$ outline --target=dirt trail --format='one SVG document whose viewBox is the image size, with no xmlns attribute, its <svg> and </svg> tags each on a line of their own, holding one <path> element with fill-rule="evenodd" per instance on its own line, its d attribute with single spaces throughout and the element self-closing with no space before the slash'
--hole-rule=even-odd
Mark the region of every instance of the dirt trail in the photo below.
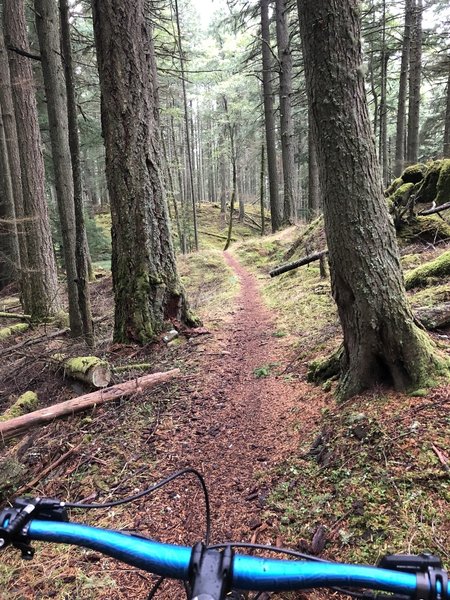
<svg viewBox="0 0 450 600">
<path fill-rule="evenodd" d="M 256 280 L 230 253 L 224 253 L 225 259 L 239 277 L 241 288 L 237 298 L 232 322 L 216 336 L 205 343 L 199 364 L 202 377 L 191 392 L 192 403 L 188 414 L 170 423 L 170 432 L 163 424 L 157 439 L 157 451 L 160 461 L 165 454 L 176 469 L 183 465 L 190 465 L 199 469 L 205 476 L 212 498 L 213 541 L 240 540 L 250 541 L 254 531 L 261 526 L 260 514 L 268 490 L 261 488 L 256 475 L 281 460 L 297 446 L 296 433 L 287 425 L 301 393 L 302 383 L 291 382 L 282 376 L 255 377 L 254 370 L 265 365 L 280 363 L 279 372 L 289 363 L 288 351 L 273 334 L 276 328 L 273 315 L 263 306 Z"/>
</svg>

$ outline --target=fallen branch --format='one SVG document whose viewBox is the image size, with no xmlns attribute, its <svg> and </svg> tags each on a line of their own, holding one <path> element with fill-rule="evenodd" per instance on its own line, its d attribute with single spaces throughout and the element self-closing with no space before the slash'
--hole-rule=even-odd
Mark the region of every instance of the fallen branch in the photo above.
<svg viewBox="0 0 450 600">
<path fill-rule="evenodd" d="M 151 363 L 139 363 L 135 364 L 131 364 L 115 366 L 112 367 L 113 372 L 117 373 L 120 372 L 131 370 L 144 370 L 149 369 L 153 366 L 152 365 Z"/>
<path fill-rule="evenodd" d="M 129 381 L 118 384 L 109 388 L 93 392 L 70 400 L 0 423 L 0 437 L 5 441 L 22 433 L 35 426 L 50 422 L 57 418 L 73 414 L 84 410 L 93 406 L 96 406 L 121 397 L 128 396 L 167 381 L 179 375 L 179 369 L 174 369 L 169 371 L 151 374 Z"/>
<path fill-rule="evenodd" d="M 203 230 L 199 230 L 199 233 L 212 237 L 224 240 L 227 240 L 227 237 L 221 235 L 208 232 Z M 237 241 L 236 238 L 231 238 L 231 241 Z"/>
<path fill-rule="evenodd" d="M 29 320 L 31 319 L 31 315 L 17 313 L 5 312 L 0 312 L 0 318 L 7 318 L 23 320 Z"/>
<path fill-rule="evenodd" d="M 445 210 L 450 209 L 450 202 L 447 202 L 447 203 L 419 212 L 418 215 L 423 216 L 431 215 L 432 214 L 439 213 Z"/>
<path fill-rule="evenodd" d="M 320 259 L 328 254 L 328 250 L 323 250 L 323 251 L 315 253 L 297 261 L 277 267 L 268 273 L 272 278 L 281 274 L 305 265 Z"/>
<path fill-rule="evenodd" d="M 47 467 L 42 471 L 33 479 L 22 487 L 15 491 L 15 494 L 19 495 L 31 489 L 52 471 L 65 461 L 68 457 L 77 452 L 82 446 L 83 441 L 76 446 L 70 449 Z"/>
</svg>

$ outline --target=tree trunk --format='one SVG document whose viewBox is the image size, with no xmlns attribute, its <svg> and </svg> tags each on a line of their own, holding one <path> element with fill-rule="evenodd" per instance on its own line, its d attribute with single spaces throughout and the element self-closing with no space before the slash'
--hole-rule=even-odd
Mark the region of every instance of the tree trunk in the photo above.
<svg viewBox="0 0 450 600">
<path fill-rule="evenodd" d="M 267 156 L 269 185 L 269 193 L 271 213 L 272 232 L 276 232 L 282 225 L 283 220 L 282 215 L 282 210 L 279 199 L 278 186 L 278 179 L 276 159 L 275 124 L 273 104 L 272 79 L 272 59 L 270 43 L 269 10 L 269 0 L 260 0 L 261 17 L 262 51 L 263 85 L 264 107 L 264 117 L 266 137 Z"/>
<path fill-rule="evenodd" d="M 79 311 L 78 302 L 77 273 L 75 255 L 75 215 L 73 197 L 73 178 L 68 133 L 67 104 L 63 70 L 60 55 L 60 41 L 58 8 L 53 0 L 34 0 L 37 30 L 39 42 L 48 116 L 57 204 L 61 231 L 63 252 L 67 281 L 69 308 L 69 321 L 72 336 L 79 337 L 82 333 L 82 323 Z"/>
<path fill-rule="evenodd" d="M 230 149 L 232 168 L 232 190 L 230 206 L 230 214 L 228 231 L 226 245 L 225 243 L 224 252 L 228 249 L 231 242 L 234 209 L 237 192 L 237 162 L 235 142 L 235 125 L 231 123 L 228 108 L 227 98 L 223 95 L 223 101 L 224 109 L 227 121 L 227 126 L 229 134 Z"/>
<path fill-rule="evenodd" d="M 295 170 L 294 155 L 294 129 L 292 115 L 292 55 L 290 47 L 288 20 L 288 0 L 276 0 L 276 25 L 279 69 L 280 123 L 284 189 L 284 209 L 283 222 L 292 224 L 296 218 L 296 205 L 294 177 Z"/>
<path fill-rule="evenodd" d="M 301 31 L 303 40 L 308 97 L 318 135 L 318 155 L 321 186 L 323 194 L 325 227 L 329 252 L 333 296 L 336 301 L 344 335 L 343 372 L 338 391 L 339 398 L 345 399 L 383 381 L 392 384 L 397 390 L 418 387 L 430 377 L 438 362 L 430 341 L 415 324 L 405 294 L 394 228 L 390 220 L 382 190 L 382 184 L 372 135 L 361 66 L 363 62 L 360 41 L 360 4 L 358 0 L 299 0 L 302 8 Z"/>
<path fill-rule="evenodd" d="M 137 341 L 143 343 L 151 340 L 168 319 L 177 319 L 192 324 L 196 323 L 190 315 L 184 291 L 179 280 L 168 222 L 167 207 L 161 180 L 158 127 L 156 116 L 155 93 L 156 80 L 153 65 L 152 33 L 148 26 L 144 0 L 137 0 L 125 7 L 119 0 L 94 0 L 93 5 L 94 28 L 97 51 L 102 99 L 102 125 L 106 148 L 106 168 L 112 215 L 112 268 L 115 303 L 115 319 L 114 340 L 120 342 Z"/>
<path fill-rule="evenodd" d="M 380 76 L 381 81 L 380 90 L 380 104 L 379 108 L 380 114 L 379 120 L 380 124 L 379 141 L 379 158 L 381 166 L 383 186 L 386 187 L 389 185 L 388 162 L 387 131 L 387 71 L 389 56 L 386 46 L 386 0 L 382 1 L 382 34 L 380 64 L 381 71 Z"/>
<path fill-rule="evenodd" d="M 397 111 L 396 132 L 395 163 L 395 168 L 394 173 L 395 177 L 399 177 L 403 171 L 405 166 L 405 132 L 406 110 L 406 101 L 408 81 L 408 76 L 411 34 L 411 27 L 412 17 L 411 10 L 412 4 L 411 0 L 405 0 L 405 14 L 404 29 L 399 83 Z"/>
<path fill-rule="evenodd" d="M 7 156 L 11 182 L 15 216 L 17 220 L 16 227 L 19 251 L 19 279 L 21 302 L 23 306 L 30 306 L 31 302 L 28 269 L 28 256 L 25 230 L 21 169 L 16 125 L 7 52 L 4 41 L 3 31 L 0 27 L 0 109 L 2 113 L 4 130 L 7 149 Z"/>
<path fill-rule="evenodd" d="M 5 131 L 3 123 L 2 111 L 0 105 L 0 290 L 10 283 L 17 280 L 17 275 L 20 271 L 20 261 L 13 189 Z"/>
<path fill-rule="evenodd" d="M 175 0 L 175 13 L 177 28 L 177 42 L 179 53 L 183 97 L 185 125 L 186 145 L 186 150 L 187 154 L 192 207 L 193 227 L 195 251 L 198 251 L 198 240 L 197 217 L 195 197 L 193 166 L 193 160 L 191 142 L 189 131 L 189 117 L 187 99 L 185 74 L 184 71 L 184 58 L 182 44 L 180 24 L 178 4 L 178 0 Z"/>
<path fill-rule="evenodd" d="M 265 178 L 265 147 L 264 142 L 261 145 L 260 173 L 260 202 L 261 224 L 261 236 L 265 236 L 265 208 L 264 204 Z"/>
<path fill-rule="evenodd" d="M 60 308 L 57 275 L 47 205 L 45 195 L 45 177 L 41 138 L 39 129 L 32 68 L 29 59 L 15 52 L 9 51 L 9 62 L 21 166 L 24 215 L 27 219 L 26 227 L 27 233 L 26 237 L 29 266 L 28 276 L 30 295 L 24 308 L 26 312 L 31 314 L 33 319 L 39 321 L 55 314 Z M 29 53 L 23 0 L 4 0 L 4 28 L 6 45 L 16 47 Z"/>
<path fill-rule="evenodd" d="M 59 4 L 61 28 L 61 46 L 64 65 L 67 102 L 68 132 L 73 182 L 73 197 L 75 216 L 75 256 L 77 277 L 76 281 L 78 294 L 78 305 L 81 318 L 83 334 L 88 345 L 93 347 L 93 328 L 89 289 L 89 269 L 90 259 L 84 218 L 83 195 L 80 149 L 80 143 L 78 130 L 76 96 L 74 79 L 71 40 L 70 35 L 69 12 L 68 0 L 60 0 Z"/>
<path fill-rule="evenodd" d="M 408 114 L 407 156 L 406 157 L 407 163 L 413 164 L 418 162 L 419 144 L 419 130 L 420 100 L 422 60 L 422 0 L 412 0 L 413 20 L 412 37 L 410 51 L 409 101 Z"/>
<path fill-rule="evenodd" d="M 308 209 L 308 220 L 316 219 L 321 209 L 319 171 L 317 157 L 317 151 L 316 134 L 314 127 L 311 110 L 308 108 L 308 121 L 309 125 L 308 132 Z"/>
<path fill-rule="evenodd" d="M 443 156 L 446 158 L 450 158 L 450 55 L 448 61 L 448 76 L 447 87 L 446 102 L 445 125 L 444 131 L 443 152 Z"/>
</svg>

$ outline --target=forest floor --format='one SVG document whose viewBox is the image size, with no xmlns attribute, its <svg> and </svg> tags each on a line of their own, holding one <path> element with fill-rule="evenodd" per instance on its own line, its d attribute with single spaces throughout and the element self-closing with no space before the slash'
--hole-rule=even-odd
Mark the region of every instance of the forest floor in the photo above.
<svg viewBox="0 0 450 600">
<path fill-rule="evenodd" d="M 0 494 L 4 502 L 24 492 L 76 501 L 104 502 L 134 494 L 185 466 L 195 467 L 205 476 L 212 504 L 212 543 L 235 541 L 277 544 L 334 559 L 374 562 L 385 552 L 416 552 L 429 547 L 450 562 L 446 533 L 450 526 L 450 480 L 445 461 L 450 454 L 449 417 L 450 386 L 444 383 L 416 395 L 396 394 L 381 387 L 338 407 L 332 396 L 335 381 L 322 388 L 306 383 L 308 361 L 335 348 L 340 334 L 328 280 L 321 280 L 316 265 L 269 280 L 267 270 L 278 263 L 298 232 L 293 229 L 265 238 L 251 238 L 225 253 L 211 247 L 182 259 L 179 265 L 194 308 L 204 320 L 204 328 L 186 332 L 168 345 L 161 340 L 144 347 L 111 343 L 112 318 L 111 279 L 106 273 L 92 287 L 94 315 L 98 319 L 96 352 L 116 366 L 150 361 L 154 372 L 179 367 L 182 374 L 171 383 L 32 430 L 26 435 L 4 445 L 0 466 Z M 1 600 L 56 599 L 102 600 L 146 597 L 156 578 L 89 551 L 38 543 L 34 562 L 25 564 L 11 551 L 0 564 Z M 87 349 L 64 334 L 54 326 L 31 331 L 0 343 L 0 408 L 6 408 L 13 398 L 30 388 L 38 391 L 40 408 L 85 393 L 86 387 L 68 379 L 48 359 L 53 352 L 81 356 Z M 204 535 L 205 509 L 201 490 L 192 475 L 176 481 L 146 499 L 111 510 L 73 512 L 72 519 L 99 526 L 136 531 L 162 541 L 192 545 Z M 156 597 L 183 597 L 179 585 L 165 582 Z M 408 264 L 418 264 L 423 250 L 411 247 L 405 257 Z M 131 370 L 114 374 L 113 383 L 137 377 L 143 373 Z M 441 332 L 434 340 L 448 353 L 447 332 Z M 450 284 L 438 281 L 438 294 L 450 294 Z M 14 298 L 4 296 L 5 309 L 14 310 Z M 65 455 L 64 461 L 48 471 L 43 470 Z"/>
</svg>

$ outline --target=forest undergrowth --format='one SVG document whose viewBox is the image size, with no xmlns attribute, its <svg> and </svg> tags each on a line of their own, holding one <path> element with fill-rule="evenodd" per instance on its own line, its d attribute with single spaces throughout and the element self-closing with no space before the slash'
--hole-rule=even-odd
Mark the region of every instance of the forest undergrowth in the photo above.
<svg viewBox="0 0 450 600">
<path fill-rule="evenodd" d="M 137 492 L 184 464 L 178 457 L 204 455 L 205 469 L 212 474 L 216 534 L 224 538 L 283 544 L 327 558 L 371 563 L 387 552 L 417 552 L 430 549 L 450 564 L 446 534 L 450 525 L 450 443 L 448 438 L 450 385 L 436 382 L 436 387 L 416 391 L 414 395 L 399 394 L 381 387 L 337 406 L 333 397 L 334 379 L 316 387 L 307 382 L 309 362 L 327 354 L 340 344 L 340 332 L 328 278 L 322 280 L 316 263 L 270 280 L 268 270 L 281 263 L 300 230 L 295 227 L 261 239 L 242 225 L 231 253 L 246 270 L 239 277 L 230 260 L 224 261 L 221 239 L 203 235 L 204 247 L 200 252 L 180 259 L 180 271 L 194 310 L 204 320 L 201 330 L 189 330 L 168 345 L 160 339 L 144 347 L 111 343 L 113 311 L 109 271 L 101 269 L 91 291 L 96 322 L 96 353 L 115 367 L 150 361 L 152 372 L 181 368 L 181 376 L 169 384 L 29 431 L 26 435 L 3 444 L 0 466 L 0 492 L 3 505 L 18 494 L 44 495 L 74 500 L 104 501 Z M 5 600 L 60 598 L 144 598 L 154 578 L 89 551 L 39 544 L 34 563 L 23 563 L 13 552 L 1 556 L 0 584 Z M 86 387 L 65 377 L 50 357 L 57 353 L 74 356 L 87 352 L 81 343 L 68 338 L 63 323 L 29 330 L 0 342 L 0 410 L 5 411 L 15 398 L 29 389 L 37 392 L 40 408 L 86 393 Z M 116 509 L 72 515 L 90 524 L 136 530 L 163 540 L 189 544 L 199 537 L 204 519 L 202 504 L 196 485 L 188 479 L 157 494 L 156 498 Z M 268 396 L 276 389 L 286 391 L 285 405 L 275 395 L 270 402 L 280 404 L 276 431 L 265 433 L 262 440 L 238 440 L 236 455 L 248 461 L 253 481 L 225 481 L 228 473 L 212 473 L 213 457 L 204 450 L 221 435 L 229 403 L 227 383 L 239 393 L 248 385 Z M 242 321 L 243 305 L 239 295 L 244 274 L 250 271 L 266 307 L 253 324 Z M 442 253 L 449 245 L 414 242 L 401 248 L 405 272 Z M 450 283 L 436 279 L 425 287 L 409 291 L 414 308 L 450 299 Z M 256 339 L 248 380 L 236 372 L 234 361 L 253 335 Z M 201 227 L 221 236 L 217 207 L 204 206 L 200 211 Z M 319 249 L 324 236 L 319 223 L 299 246 L 294 257 Z M 1 310 L 18 311 L 18 300 L 11 289 L 0 298 Z M 431 334 L 442 351 L 449 353 L 448 329 Z M 113 373 L 113 383 L 138 377 L 142 372 L 131 369 Z M 226 506 L 229 490 L 238 493 L 239 503 Z M 275 358 L 262 358 L 269 354 L 275 348 Z M 231 426 L 224 439 L 234 435 Z M 229 527 L 231 507 L 233 528 Z"/>
</svg>

